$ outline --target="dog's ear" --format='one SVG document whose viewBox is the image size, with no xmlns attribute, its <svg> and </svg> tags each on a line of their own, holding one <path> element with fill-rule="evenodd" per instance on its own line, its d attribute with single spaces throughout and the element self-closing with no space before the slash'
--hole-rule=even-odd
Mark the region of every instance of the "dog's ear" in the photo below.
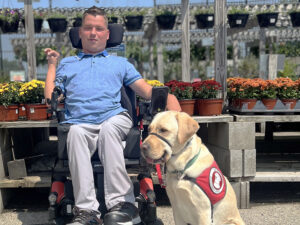
<svg viewBox="0 0 300 225">
<path fill-rule="evenodd" d="M 186 113 L 182 112 L 179 112 L 176 116 L 176 117 L 178 124 L 178 140 L 179 144 L 183 144 L 184 143 L 189 139 L 197 132 L 199 128 L 199 124 L 191 117 Z"/>
</svg>

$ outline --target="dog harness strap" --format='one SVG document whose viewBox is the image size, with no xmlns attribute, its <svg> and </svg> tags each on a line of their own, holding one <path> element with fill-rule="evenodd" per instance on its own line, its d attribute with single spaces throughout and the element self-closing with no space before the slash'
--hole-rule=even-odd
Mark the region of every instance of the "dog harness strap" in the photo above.
<svg viewBox="0 0 300 225">
<path fill-rule="evenodd" d="M 156 136 L 165 142 L 171 147 L 172 147 L 172 146 L 168 140 L 162 136 L 156 133 L 150 133 L 147 135 L 152 135 Z"/>
<path fill-rule="evenodd" d="M 190 180 L 195 183 L 203 190 L 210 200 L 212 205 L 216 204 L 218 202 L 223 199 L 226 193 L 226 189 L 227 189 L 226 185 L 226 181 L 216 162 L 214 161 L 210 167 L 206 169 L 196 178 L 191 178 L 186 176 L 184 179 L 186 179 Z"/>
</svg>

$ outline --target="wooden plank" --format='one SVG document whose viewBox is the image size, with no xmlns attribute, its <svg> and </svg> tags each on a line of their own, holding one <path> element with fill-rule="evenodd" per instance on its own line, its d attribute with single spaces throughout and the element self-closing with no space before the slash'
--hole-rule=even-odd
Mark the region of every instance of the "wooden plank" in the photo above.
<svg viewBox="0 0 300 225">
<path fill-rule="evenodd" d="M 0 122 L 0 128 L 29 128 L 46 127 L 56 127 L 58 123 L 57 122 L 56 120 L 44 120 L 42 121 L 22 121 L 4 122 Z"/>
<path fill-rule="evenodd" d="M 158 80 L 162 83 L 164 83 L 164 75 L 163 68 L 164 64 L 163 59 L 163 45 L 161 41 L 161 30 L 159 30 L 158 34 L 157 51 L 157 74 Z"/>
<path fill-rule="evenodd" d="M 29 188 L 46 187 L 50 187 L 51 185 L 51 176 L 28 176 L 22 179 L 16 179 L 16 180 L 5 178 L 0 180 L 0 188 Z"/>
<path fill-rule="evenodd" d="M 37 78 L 36 73 L 36 53 L 34 39 L 34 22 L 32 6 L 32 0 L 25 0 L 24 3 L 25 20 L 26 34 L 27 53 L 28 73 L 28 80 L 36 79 Z"/>
<path fill-rule="evenodd" d="M 279 122 L 300 122 L 300 115 L 232 115 L 234 116 L 234 120 L 238 122 L 264 122 L 268 121 Z"/>
<path fill-rule="evenodd" d="M 181 45 L 181 51 L 182 71 L 182 80 L 187 82 L 191 82 L 190 69 L 190 32 L 189 25 L 190 27 L 189 12 L 189 0 L 181 0 L 181 14 L 182 26 Z"/>
<path fill-rule="evenodd" d="M 215 1 L 215 10 L 214 14 L 215 22 L 215 77 L 216 81 L 220 82 L 222 85 L 224 95 L 223 98 L 226 99 L 227 86 L 226 82 L 227 76 L 227 26 L 226 22 L 227 20 L 227 13 L 226 0 L 217 0 L 219 1 Z"/>
</svg>

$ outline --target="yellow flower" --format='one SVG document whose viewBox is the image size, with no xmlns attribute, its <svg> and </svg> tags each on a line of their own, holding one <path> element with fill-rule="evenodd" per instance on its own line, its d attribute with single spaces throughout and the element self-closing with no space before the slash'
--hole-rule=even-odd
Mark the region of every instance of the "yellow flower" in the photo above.
<svg viewBox="0 0 300 225">
<path fill-rule="evenodd" d="M 32 90 L 33 88 L 31 86 L 27 89 Z"/>
<path fill-rule="evenodd" d="M 20 92 L 20 96 L 24 95 L 24 92 Z"/>
</svg>

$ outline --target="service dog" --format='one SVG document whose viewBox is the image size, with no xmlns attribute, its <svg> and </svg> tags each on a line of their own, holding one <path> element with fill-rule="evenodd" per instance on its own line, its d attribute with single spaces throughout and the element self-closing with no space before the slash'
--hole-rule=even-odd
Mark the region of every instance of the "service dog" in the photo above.
<svg viewBox="0 0 300 225">
<path fill-rule="evenodd" d="M 183 225 L 187 224 L 194 225 L 221 225 L 226 224 L 243 225 L 244 223 L 238 211 L 235 193 L 227 178 L 223 176 L 211 153 L 196 134 L 199 128 L 198 123 L 191 117 L 187 114 L 182 112 L 168 111 L 159 113 L 155 116 L 148 129 L 148 136 L 144 141 L 141 147 L 142 154 L 148 163 L 156 164 L 157 163 L 166 163 L 167 172 L 166 173 L 166 189 L 173 211 L 174 220 L 176 225 Z"/>
</svg>

